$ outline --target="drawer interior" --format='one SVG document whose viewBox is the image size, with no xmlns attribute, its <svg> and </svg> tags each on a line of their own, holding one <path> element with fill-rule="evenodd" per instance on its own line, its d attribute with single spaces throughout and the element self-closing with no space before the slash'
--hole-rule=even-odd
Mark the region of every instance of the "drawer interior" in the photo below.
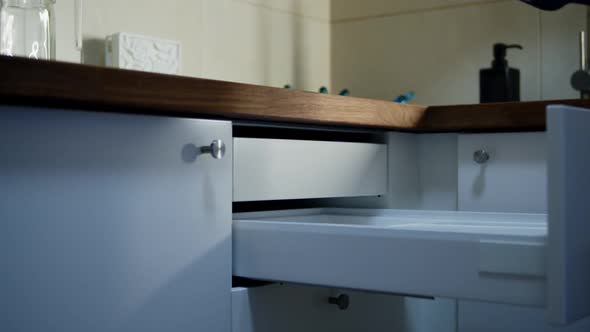
<svg viewBox="0 0 590 332">
<path fill-rule="evenodd" d="M 377 196 L 387 193 L 388 174 L 387 165 L 387 145 L 374 143 L 279 139 L 236 137 L 234 141 L 233 201 L 236 202 L 343 197 Z"/>
<path fill-rule="evenodd" d="M 338 209 L 323 208 L 275 214 L 271 213 L 262 213 L 257 219 L 255 215 L 250 215 L 250 218 L 263 222 L 283 222 L 305 224 L 310 227 L 317 225 L 339 225 L 382 228 L 394 231 L 399 230 L 422 232 L 436 232 L 441 236 L 462 234 L 480 238 L 492 236 L 496 238 L 506 237 L 511 239 L 520 238 L 524 240 L 534 239 L 542 242 L 547 234 L 546 215 L 538 214 L 473 213 L 465 212 L 431 211 L 386 210 Z"/>
</svg>

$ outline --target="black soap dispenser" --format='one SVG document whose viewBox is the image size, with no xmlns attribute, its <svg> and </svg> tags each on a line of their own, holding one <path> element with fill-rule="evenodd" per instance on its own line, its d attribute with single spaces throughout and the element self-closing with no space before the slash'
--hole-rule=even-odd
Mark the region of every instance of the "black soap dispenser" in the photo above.
<svg viewBox="0 0 590 332">
<path fill-rule="evenodd" d="M 507 45 L 502 43 L 498 43 L 493 45 L 494 55 L 494 59 L 490 68 L 480 70 L 480 102 L 484 103 L 501 102 L 520 101 L 520 70 L 508 67 L 508 62 L 506 58 L 507 49 L 522 49 L 521 45 Z"/>
</svg>

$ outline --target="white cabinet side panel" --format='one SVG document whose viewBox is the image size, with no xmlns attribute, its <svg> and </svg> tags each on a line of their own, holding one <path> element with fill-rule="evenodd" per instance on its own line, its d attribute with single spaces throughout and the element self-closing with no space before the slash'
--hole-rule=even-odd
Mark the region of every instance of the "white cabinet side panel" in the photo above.
<svg viewBox="0 0 590 332">
<path fill-rule="evenodd" d="M 547 274 L 548 286 L 548 320 L 553 323 L 567 324 L 590 315 L 590 202 L 587 192 L 590 187 L 590 155 L 588 147 L 590 146 L 590 110 L 563 106 L 549 106 L 547 114 L 549 150 L 549 210 L 548 219 L 549 223 L 548 270 Z"/>
<path fill-rule="evenodd" d="M 535 132 L 534 133 L 471 134 L 459 135 L 458 150 L 458 210 L 463 211 L 496 212 L 543 213 L 547 212 L 547 166 L 546 133 Z M 481 149 L 486 150 L 490 156 L 489 162 L 481 165 L 474 162 L 473 157 L 474 152 Z"/>
</svg>

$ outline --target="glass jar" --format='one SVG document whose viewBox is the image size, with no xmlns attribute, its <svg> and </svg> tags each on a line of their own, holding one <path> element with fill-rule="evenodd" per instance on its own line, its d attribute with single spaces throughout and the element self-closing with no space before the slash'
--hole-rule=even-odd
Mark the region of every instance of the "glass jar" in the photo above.
<svg viewBox="0 0 590 332">
<path fill-rule="evenodd" d="M 0 0 L 0 55 L 28 57 L 35 59 L 55 59 L 55 29 L 54 8 L 55 0 Z"/>
</svg>

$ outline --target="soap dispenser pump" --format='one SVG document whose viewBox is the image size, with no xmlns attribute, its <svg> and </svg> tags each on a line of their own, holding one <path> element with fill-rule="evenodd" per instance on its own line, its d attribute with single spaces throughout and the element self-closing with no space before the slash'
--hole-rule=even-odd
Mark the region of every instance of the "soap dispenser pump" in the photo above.
<svg viewBox="0 0 590 332">
<path fill-rule="evenodd" d="M 493 45 L 494 57 L 491 68 L 484 69 L 480 70 L 480 102 L 484 103 L 501 102 L 520 101 L 520 71 L 514 68 L 510 68 L 506 59 L 507 49 L 523 49 L 521 45 L 508 45 L 501 43 L 497 43 Z"/>
</svg>

